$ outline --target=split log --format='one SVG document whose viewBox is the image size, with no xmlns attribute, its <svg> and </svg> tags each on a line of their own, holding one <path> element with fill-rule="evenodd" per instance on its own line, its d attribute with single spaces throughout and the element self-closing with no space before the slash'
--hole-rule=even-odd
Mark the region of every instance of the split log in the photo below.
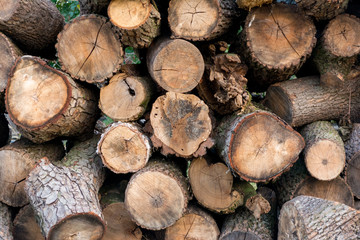
<svg viewBox="0 0 360 240">
<path fill-rule="evenodd" d="M 58 57 L 64 71 L 68 72 L 73 78 L 90 83 L 100 83 L 104 82 L 106 78 L 112 77 L 114 72 L 118 71 L 123 61 L 123 52 L 121 44 L 110 23 L 106 18 L 98 15 L 84 15 L 74 19 L 69 23 L 65 25 L 64 30 L 59 33 L 56 46 Z"/>
<path fill-rule="evenodd" d="M 329 20 L 342 13 L 345 12 L 349 2 L 349 0 L 299 0 L 295 0 L 298 7 L 303 10 L 304 13 L 315 18 L 317 21 L 324 20 Z"/>
<path fill-rule="evenodd" d="M 310 124 L 306 126 L 302 129 L 301 133 L 305 140 L 306 146 L 304 152 L 304 158 L 307 169 L 311 175 L 319 180 L 328 181 L 333 179 L 340 175 L 343 170 L 345 166 L 345 153 L 344 144 L 338 132 L 334 128 L 330 122 L 324 121 L 318 121 Z"/>
<path fill-rule="evenodd" d="M 80 13 L 81 15 L 90 14 L 98 14 L 106 16 L 108 6 L 111 0 L 78 0 L 80 7 Z"/>
<path fill-rule="evenodd" d="M 98 144 L 97 151 L 101 158 L 105 166 L 115 173 L 126 173 L 138 171 L 146 165 L 151 155 L 152 151 L 150 139 L 144 134 L 142 132 L 139 127 L 134 124 L 118 122 L 108 127 L 103 134 Z"/>
<path fill-rule="evenodd" d="M 5 240 L 13 240 L 12 230 L 13 226 L 11 220 L 11 215 L 10 210 L 8 206 L 0 202 L 0 227 L 1 225 L 0 232 L 0 239 Z"/>
<path fill-rule="evenodd" d="M 238 187 L 238 184 L 234 182 L 233 176 L 225 164 L 219 162 L 215 163 L 208 162 L 203 156 L 199 158 L 193 159 L 189 168 L 188 173 L 189 181 L 191 186 L 192 192 L 197 200 L 201 205 L 214 212 L 225 214 L 235 212 L 236 208 L 244 204 L 244 196 Z"/>
<path fill-rule="evenodd" d="M 144 168 L 133 175 L 130 180 L 125 193 L 125 205 L 133 220 L 141 227 L 152 230 L 158 230 L 166 228 L 174 224 L 178 219 L 182 217 L 188 203 L 189 197 L 188 186 L 185 178 L 177 167 L 169 162 L 159 161 L 155 161 L 151 162 Z"/>
<path fill-rule="evenodd" d="M 45 240 L 41 232 L 41 230 L 35 219 L 35 214 L 31 206 L 30 205 L 26 205 L 21 209 L 20 210 L 16 217 L 14 221 L 14 228 L 13 232 L 14 240 Z"/>
<path fill-rule="evenodd" d="M 211 109 L 221 114 L 228 114 L 240 109 L 244 108 L 251 102 L 251 96 L 246 89 L 247 80 L 244 76 L 248 70 L 246 65 L 241 63 L 240 57 L 236 54 L 220 54 L 215 56 L 213 62 L 205 66 L 205 73 L 197 88 L 199 94 Z"/>
<path fill-rule="evenodd" d="M 195 88 L 198 84 L 204 72 L 204 60 L 199 50 L 191 43 L 181 39 L 177 39 L 173 40 L 165 38 L 160 38 L 153 43 L 149 48 L 147 54 L 147 65 L 149 73 L 154 81 L 167 91 L 177 92 L 181 93 L 188 92 Z"/>
<path fill-rule="evenodd" d="M 123 73 L 119 73 L 112 77 L 108 85 L 101 88 L 100 91 L 99 107 L 102 111 L 105 114 L 115 121 L 133 121 L 137 120 L 144 114 L 147 109 L 149 101 L 150 101 L 153 94 L 153 89 L 151 79 L 146 77 L 134 76 Z"/>
<path fill-rule="evenodd" d="M 200 240 L 217 240 L 220 234 L 219 229 L 215 221 L 212 216 L 203 210 L 197 207 L 193 206 L 189 206 L 186 211 L 183 217 L 182 217 L 173 225 L 167 228 L 165 232 L 165 240 L 183 240 L 187 239 Z"/>
<path fill-rule="evenodd" d="M 281 210 L 279 218 L 279 227 L 278 240 L 299 239 L 356 239 L 360 238 L 359 226 L 360 224 L 360 212 L 343 204 L 338 203 L 327 200 L 305 196 L 300 196 L 284 204 Z"/>
<path fill-rule="evenodd" d="M 75 82 L 66 74 L 50 67 L 43 61 L 36 57 L 28 56 L 24 56 L 17 60 L 10 75 L 5 98 L 7 111 L 11 119 L 18 127 L 23 136 L 37 143 L 45 142 L 60 136 L 77 137 L 87 133 L 91 133 L 95 124 L 98 112 L 96 95 L 89 89 L 87 89 Z"/>
<path fill-rule="evenodd" d="M 235 20 L 239 15 L 238 8 L 234 0 L 211 0 L 207 1 L 195 0 L 188 2 L 180 0 L 171 0 L 169 4 L 168 15 L 168 22 L 174 38 L 181 38 L 193 41 L 206 40 L 213 39 L 220 36 L 229 30 Z"/>
<path fill-rule="evenodd" d="M 10 133 L 9 124 L 4 114 L 0 114 L 0 148 L 8 143 Z"/>
<path fill-rule="evenodd" d="M 212 123 L 209 114 L 209 110 L 204 102 L 194 95 L 169 92 L 165 95 L 161 96 L 154 102 L 150 115 L 150 119 L 151 125 L 154 131 L 154 136 L 166 147 L 170 148 L 176 154 L 180 156 L 187 157 L 196 156 L 197 151 L 201 148 L 201 144 L 205 143 L 209 137 L 212 130 Z M 153 141 L 154 146 L 158 147 L 157 143 Z"/>
<path fill-rule="evenodd" d="M 340 91 L 338 89 L 325 87 L 320 84 L 319 77 L 315 76 L 311 76 L 274 84 L 268 88 L 264 104 L 272 110 L 276 114 L 294 127 L 300 126 L 320 120 L 337 120 L 349 114 L 350 119 L 355 122 L 360 118 L 360 91 L 358 91 L 360 81 L 358 81 L 352 89 L 344 89 Z"/>
<path fill-rule="evenodd" d="M 360 199 L 360 187 L 359 183 L 360 177 L 360 152 L 357 152 L 348 162 L 346 167 L 345 174 L 345 178 L 346 182 L 349 186 L 350 187 L 352 192 L 356 197 Z"/>
<path fill-rule="evenodd" d="M 272 113 L 264 111 L 257 111 L 247 114 L 234 114 L 223 119 L 215 131 L 216 148 L 219 154 L 228 167 L 245 180 L 255 182 L 265 182 L 277 177 L 292 166 L 297 159 L 305 144 L 303 139 L 300 134 L 293 130 L 288 124 Z"/>
<path fill-rule="evenodd" d="M 313 59 L 317 68 L 321 75 L 320 80 L 325 86 L 342 88 L 344 85 L 344 81 L 347 81 L 347 77 L 356 61 L 357 55 L 360 51 L 360 45 L 358 44 L 360 41 L 360 19 L 347 14 L 343 14 L 336 17 L 336 18 L 329 22 L 322 36 L 322 38 L 316 49 L 314 50 Z"/>
<path fill-rule="evenodd" d="M 265 4 L 269 4 L 273 2 L 273 0 L 236 0 L 238 7 L 248 11 L 251 11 L 251 9 L 256 7 L 260 7 Z"/>
<path fill-rule="evenodd" d="M 243 42 L 239 50 L 244 55 L 250 70 L 249 88 L 259 91 L 264 91 L 272 83 L 288 80 L 291 76 L 297 72 L 310 55 L 315 45 L 316 41 L 315 35 L 316 29 L 312 21 L 311 21 L 298 12 L 296 6 L 284 4 L 275 4 L 270 6 L 265 5 L 250 12 L 246 19 L 245 26 L 242 35 Z"/>
<path fill-rule="evenodd" d="M 150 0 L 133 1 L 131 0 L 112 0 L 108 8 L 108 15 L 112 23 L 119 28 L 120 32 L 122 36 L 121 41 L 125 46 L 131 46 L 135 48 L 148 48 L 152 42 L 156 37 L 160 35 L 160 28 L 161 18 L 160 14 L 156 8 L 150 3 Z"/>
<path fill-rule="evenodd" d="M 39 53 L 40 51 L 44 51 L 55 44 L 57 34 L 63 29 L 64 23 L 64 18 L 56 7 L 51 1 L 35 0 L 30 1 L 24 0 L 14 0 L 10 1 L 6 0 L 1 0 L 0 3 L 1 7 L 0 14 L 0 30 L 18 43 L 20 48 L 25 49 L 32 53 Z"/>
<path fill-rule="evenodd" d="M 29 203 L 28 198 L 24 189 L 25 180 L 31 171 L 39 161 L 41 158 L 46 157 L 52 161 L 59 161 L 64 155 L 64 149 L 61 142 L 48 143 L 40 145 L 36 145 L 24 139 L 7 145 L 0 149 L 0 182 L 2 187 L 0 189 L 0 200 L 10 206 L 17 207 L 21 207 Z"/>
<path fill-rule="evenodd" d="M 98 198 L 98 191 L 104 180 L 104 171 L 100 157 L 96 155 L 96 145 L 99 138 L 96 136 L 86 141 L 78 143 L 71 149 L 62 162 L 56 165 L 49 162 L 46 158 L 41 160 L 39 164 L 32 170 L 27 179 L 25 184 L 25 188 L 31 204 L 37 216 L 37 220 L 46 239 L 72 239 L 76 240 L 89 239 L 101 239 L 104 233 L 105 225 Z"/>
<path fill-rule="evenodd" d="M 353 123 L 352 129 L 349 140 L 345 142 L 345 147 L 346 159 L 347 163 L 354 155 L 356 153 L 360 151 L 360 125 L 359 123 L 355 123 L 354 125 Z"/>
</svg>

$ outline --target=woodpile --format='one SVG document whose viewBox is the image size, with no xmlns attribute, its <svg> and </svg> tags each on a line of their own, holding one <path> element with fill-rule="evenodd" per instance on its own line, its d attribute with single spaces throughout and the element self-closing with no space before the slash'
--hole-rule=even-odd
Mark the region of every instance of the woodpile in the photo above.
<svg viewBox="0 0 360 240">
<path fill-rule="evenodd" d="M 0 0 L 0 240 L 85 240 L 89 239 L 124 240 L 158 240 L 315 239 L 360 239 L 360 6 L 353 0 L 302 0 L 275 2 L 271 0 L 169 0 L 79 0 L 80 15 L 66 23 L 60 12 L 50 0 Z"/>
</svg>

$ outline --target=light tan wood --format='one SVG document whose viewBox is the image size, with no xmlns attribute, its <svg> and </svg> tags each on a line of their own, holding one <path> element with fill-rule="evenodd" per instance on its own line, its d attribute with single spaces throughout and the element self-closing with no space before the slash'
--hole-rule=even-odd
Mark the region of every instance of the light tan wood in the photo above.
<svg viewBox="0 0 360 240">
<path fill-rule="evenodd" d="M 18 4 L 19 0 L 8 1 L 4 0 L 0 0 L 0 20 L 2 21 L 6 21 L 12 14 L 15 10 Z"/>
</svg>

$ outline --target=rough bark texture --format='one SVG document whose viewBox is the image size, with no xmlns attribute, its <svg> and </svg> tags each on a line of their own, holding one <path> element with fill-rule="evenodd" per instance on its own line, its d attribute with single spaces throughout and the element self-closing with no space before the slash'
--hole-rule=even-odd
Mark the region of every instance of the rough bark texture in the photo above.
<svg viewBox="0 0 360 240">
<path fill-rule="evenodd" d="M 30 56 L 24 56 L 17 60 L 12 70 L 7 87 L 5 99 L 7 111 L 11 119 L 18 127 L 23 136 L 37 143 L 45 142 L 60 136 L 77 137 L 86 133 L 90 133 L 94 127 L 98 112 L 96 95 L 89 89 L 87 89 L 75 82 L 66 74 L 47 66 L 45 62 L 38 58 Z"/>
<path fill-rule="evenodd" d="M 14 227 L 13 232 L 14 240 L 45 240 L 41 232 L 41 230 L 35 219 L 35 214 L 31 206 L 30 205 L 26 205 L 21 209 L 20 210 L 16 217 L 14 221 Z"/>
<path fill-rule="evenodd" d="M 144 228 L 154 230 L 158 230 L 166 228 L 172 225 L 180 218 L 181 218 L 187 206 L 189 198 L 188 186 L 185 178 L 176 166 L 168 162 L 155 160 L 155 161 L 149 163 L 148 166 L 139 171 L 132 176 L 126 189 L 125 196 L 125 205 L 133 219 L 138 225 Z"/>
<path fill-rule="evenodd" d="M 10 1 L 2 0 L 0 2 L 1 7 L 0 12 L 0 30 L 9 36 L 18 43 L 21 48 L 25 50 L 25 49 L 32 53 L 38 53 L 42 50 L 51 47 L 55 44 L 57 35 L 62 29 L 64 25 L 64 18 L 59 11 L 51 1 L 37 0 L 14 0 Z"/>
<path fill-rule="evenodd" d="M 264 104 L 272 110 L 276 114 L 289 123 L 292 127 L 300 126 L 320 120 L 328 120 L 339 119 L 346 116 L 355 122 L 359 121 L 360 115 L 360 100 L 359 81 L 356 81 L 352 87 L 340 90 L 335 88 L 329 88 L 321 85 L 318 76 L 311 76 L 287 81 L 270 86 L 267 92 Z"/>
<path fill-rule="evenodd" d="M 278 240 L 285 240 L 291 239 L 298 240 L 304 240 L 337 239 L 355 240 L 360 238 L 360 233 L 359 229 L 360 223 L 360 212 L 343 204 L 317 198 L 305 196 L 300 196 L 284 204 L 281 210 L 279 220 L 279 227 Z"/>
<path fill-rule="evenodd" d="M 251 9 L 256 7 L 260 7 L 264 4 L 269 4 L 273 2 L 273 0 L 236 0 L 236 2 L 239 8 L 250 11 Z"/>
<path fill-rule="evenodd" d="M 48 143 L 40 145 L 34 144 L 24 139 L 23 139 L 8 145 L 7 145 L 0 149 L 0 182 L 1 186 L 0 191 L 0 200 L 10 206 L 17 207 L 21 207 L 29 203 L 28 198 L 24 189 L 25 180 L 30 172 L 35 166 L 41 158 L 46 157 L 51 161 L 59 161 L 64 155 L 64 149 L 61 142 Z"/>
<path fill-rule="evenodd" d="M 111 0 L 78 0 L 80 5 L 80 13 L 81 15 L 88 14 L 98 14 L 106 16 L 108 6 Z"/>
<path fill-rule="evenodd" d="M 349 0 L 295 0 L 298 7 L 302 9 L 304 12 L 306 14 L 313 17 L 317 20 L 329 20 L 342 13 L 346 10 Z"/>
<path fill-rule="evenodd" d="M 42 230 L 43 235 L 48 239 L 102 239 L 105 228 L 105 224 L 98 199 L 98 191 L 104 180 L 104 172 L 100 157 L 96 155 L 96 145 L 100 137 L 96 136 L 91 139 L 84 142 L 77 143 L 69 152 L 63 160 L 56 165 L 50 163 L 47 159 L 43 159 L 31 173 L 26 181 L 26 185 L 25 189 L 29 197 L 32 206 L 37 216 L 37 220 Z"/>
<path fill-rule="evenodd" d="M 220 36 L 226 32 L 232 25 L 235 20 L 239 15 L 239 13 L 235 1 L 229 0 L 206 0 L 208 1 L 195 0 L 188 2 L 178 0 L 171 0 L 169 4 L 168 14 L 168 19 L 173 38 L 181 38 L 194 41 L 203 40 L 209 40 Z"/>
<path fill-rule="evenodd" d="M 358 198 L 360 199 L 360 186 L 359 182 L 360 178 L 360 152 L 355 153 L 352 157 L 348 162 L 346 168 L 345 175 L 345 179 L 347 183 L 351 189 L 353 194 Z"/>
<path fill-rule="evenodd" d="M 3 240 L 13 240 L 12 229 L 13 225 L 12 227 L 11 215 L 9 207 L 4 204 L 0 202 L 0 239 Z"/>
<path fill-rule="evenodd" d="M 354 123 L 352 129 L 351 134 L 349 140 L 345 142 L 345 146 L 346 160 L 347 162 L 352 158 L 354 154 L 360 151 L 360 124 L 358 123 Z"/>
<path fill-rule="evenodd" d="M 70 23 L 66 24 L 63 31 L 59 33 L 56 46 L 58 57 L 64 71 L 68 72 L 73 78 L 92 83 L 99 83 L 104 82 L 106 78 L 112 77 L 114 72 L 118 71 L 123 61 L 123 52 L 121 43 L 114 31 L 110 22 L 108 22 L 106 18 L 98 15 L 84 15 L 74 19 Z"/>
<path fill-rule="evenodd" d="M 234 114 L 223 119 L 218 126 L 215 132 L 216 147 L 220 156 L 230 169 L 231 169 L 242 178 L 248 181 L 259 182 L 266 182 L 281 175 L 285 171 L 290 168 L 297 159 L 305 144 L 303 139 L 300 134 L 293 130 L 288 124 L 272 113 L 264 111 L 257 111 L 247 114 Z"/>
</svg>

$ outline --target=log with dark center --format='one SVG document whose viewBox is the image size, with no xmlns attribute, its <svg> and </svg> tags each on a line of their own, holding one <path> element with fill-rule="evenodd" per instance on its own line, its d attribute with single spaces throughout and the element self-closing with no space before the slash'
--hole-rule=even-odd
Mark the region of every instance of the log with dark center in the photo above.
<svg viewBox="0 0 360 240">
<path fill-rule="evenodd" d="M 0 203 L 0 227 L 1 225 L 0 232 L 0 239 L 9 240 L 13 240 L 12 229 L 13 231 L 13 225 L 11 219 L 11 215 L 10 208 L 6 205 L 1 202 Z"/>
<path fill-rule="evenodd" d="M 22 208 L 21 208 L 14 221 L 14 228 L 13 230 L 14 240 L 45 240 L 41 232 L 41 230 L 39 226 L 36 221 L 35 214 L 31 206 L 27 205 Z"/>
<path fill-rule="evenodd" d="M 348 5 L 349 1 L 350 0 L 295 0 L 296 3 L 299 8 L 307 15 L 314 17 L 317 21 L 324 20 L 329 20 L 333 18 L 342 13 L 344 13 Z"/>
</svg>

